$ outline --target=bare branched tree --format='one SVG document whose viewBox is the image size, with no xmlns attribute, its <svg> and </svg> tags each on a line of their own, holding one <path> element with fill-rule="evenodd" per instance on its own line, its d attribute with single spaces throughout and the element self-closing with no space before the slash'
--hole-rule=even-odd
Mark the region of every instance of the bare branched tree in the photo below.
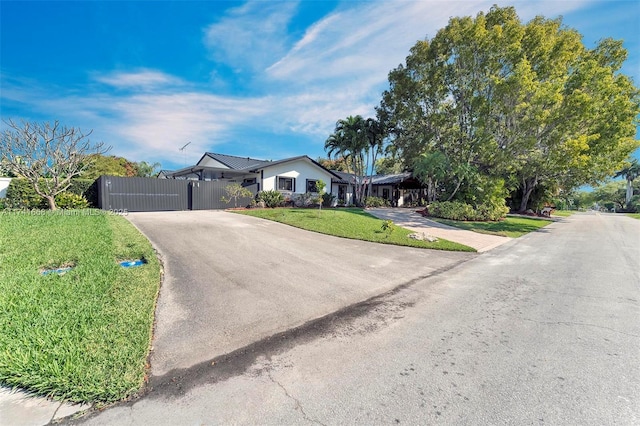
<svg viewBox="0 0 640 426">
<path fill-rule="evenodd" d="M 42 123 L 21 121 L 21 125 L 9 119 L 3 122 L 8 126 L 2 133 L 0 144 L 0 160 L 4 161 L 5 167 L 16 176 L 25 178 L 33 185 L 35 192 L 46 199 L 51 210 L 56 210 L 55 196 L 69 188 L 72 178 L 79 176 L 90 163 L 89 156 L 93 154 L 102 154 L 108 151 L 110 147 L 105 148 L 103 142 L 92 144 L 88 138 L 92 131 L 84 133 L 79 129 L 61 126 L 57 120 L 52 124 L 48 122 Z"/>
</svg>

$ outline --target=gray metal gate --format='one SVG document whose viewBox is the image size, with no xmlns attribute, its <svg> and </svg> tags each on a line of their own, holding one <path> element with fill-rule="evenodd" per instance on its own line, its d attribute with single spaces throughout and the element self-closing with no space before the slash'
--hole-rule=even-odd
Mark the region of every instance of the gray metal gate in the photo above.
<svg viewBox="0 0 640 426">
<path fill-rule="evenodd" d="M 225 188 L 232 183 L 223 181 L 201 181 L 146 178 L 132 178 L 108 176 L 101 176 L 98 180 L 98 207 L 104 210 L 121 211 L 164 211 L 187 210 L 221 209 L 234 207 L 233 199 L 228 204 L 221 200 L 226 194 Z M 238 205 L 243 207 L 249 204 L 253 197 L 238 198 Z M 254 197 L 257 192 L 258 186 L 254 184 L 248 187 Z"/>
<path fill-rule="evenodd" d="M 225 197 L 227 198 L 225 188 L 232 183 L 222 181 L 190 181 L 191 197 L 191 210 L 199 210 L 220 209 L 231 208 L 235 206 L 234 199 L 224 203 L 221 198 Z M 237 198 L 237 207 L 244 207 L 248 205 L 255 196 L 257 192 L 257 183 L 246 188 L 252 191 L 252 197 Z"/>
</svg>

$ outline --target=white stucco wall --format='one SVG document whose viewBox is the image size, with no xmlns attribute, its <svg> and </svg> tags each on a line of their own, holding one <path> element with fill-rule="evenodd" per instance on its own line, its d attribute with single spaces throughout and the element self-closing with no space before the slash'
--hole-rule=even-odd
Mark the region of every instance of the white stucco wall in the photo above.
<svg viewBox="0 0 640 426">
<path fill-rule="evenodd" d="M 314 164 L 311 161 L 304 159 L 294 161 L 288 162 L 267 167 L 263 169 L 261 190 L 277 190 L 277 177 L 279 176 L 295 178 L 295 189 L 294 193 L 301 194 L 306 193 L 306 180 L 321 180 L 326 184 L 325 191 L 327 192 L 332 191 L 331 179 L 334 176 Z"/>
<path fill-rule="evenodd" d="M 333 183 L 332 186 L 332 193 L 335 197 L 333 202 L 333 206 L 337 206 L 338 202 L 339 186 L 346 186 L 345 193 L 345 205 L 351 205 L 353 202 L 353 194 L 354 190 L 352 185 Z"/>
<path fill-rule="evenodd" d="M 0 177 L 0 198 L 6 198 L 6 191 L 11 181 L 11 178 L 4 178 Z"/>
</svg>

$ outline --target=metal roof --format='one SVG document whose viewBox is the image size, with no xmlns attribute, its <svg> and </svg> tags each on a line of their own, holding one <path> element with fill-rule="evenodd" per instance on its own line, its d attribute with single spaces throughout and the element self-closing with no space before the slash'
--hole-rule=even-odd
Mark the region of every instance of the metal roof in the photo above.
<svg viewBox="0 0 640 426">
<path fill-rule="evenodd" d="M 374 185 L 378 185 L 393 184 L 400 183 L 408 179 L 412 176 L 411 172 L 403 172 L 403 173 L 387 175 L 377 175 L 372 177 L 372 182 Z"/>
<path fill-rule="evenodd" d="M 265 160 L 254 159 L 249 157 L 241 157 L 215 153 L 207 152 L 204 156 L 208 156 L 217 161 L 227 166 L 233 170 L 243 170 L 257 168 L 271 164 L 272 162 Z"/>
</svg>

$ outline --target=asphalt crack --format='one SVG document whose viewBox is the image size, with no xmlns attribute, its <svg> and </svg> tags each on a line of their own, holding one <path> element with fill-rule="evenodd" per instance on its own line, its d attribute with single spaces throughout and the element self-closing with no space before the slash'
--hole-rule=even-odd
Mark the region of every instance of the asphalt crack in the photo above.
<svg viewBox="0 0 640 426">
<path fill-rule="evenodd" d="M 305 411 L 300 401 L 289 393 L 285 386 L 273 377 L 270 372 L 266 374 L 272 382 L 282 389 L 287 398 L 291 399 L 295 404 L 295 410 L 300 412 L 305 420 L 324 426 L 326 426 L 325 424 L 315 419 L 310 418 Z"/>
<path fill-rule="evenodd" d="M 518 319 L 535 323 L 549 325 L 571 325 L 576 326 L 591 327 L 610 331 L 615 333 L 624 335 L 632 337 L 640 338 L 640 335 L 629 333 L 611 328 L 594 324 L 576 322 L 564 321 L 544 321 L 536 320 L 528 318 L 516 317 Z"/>
</svg>

